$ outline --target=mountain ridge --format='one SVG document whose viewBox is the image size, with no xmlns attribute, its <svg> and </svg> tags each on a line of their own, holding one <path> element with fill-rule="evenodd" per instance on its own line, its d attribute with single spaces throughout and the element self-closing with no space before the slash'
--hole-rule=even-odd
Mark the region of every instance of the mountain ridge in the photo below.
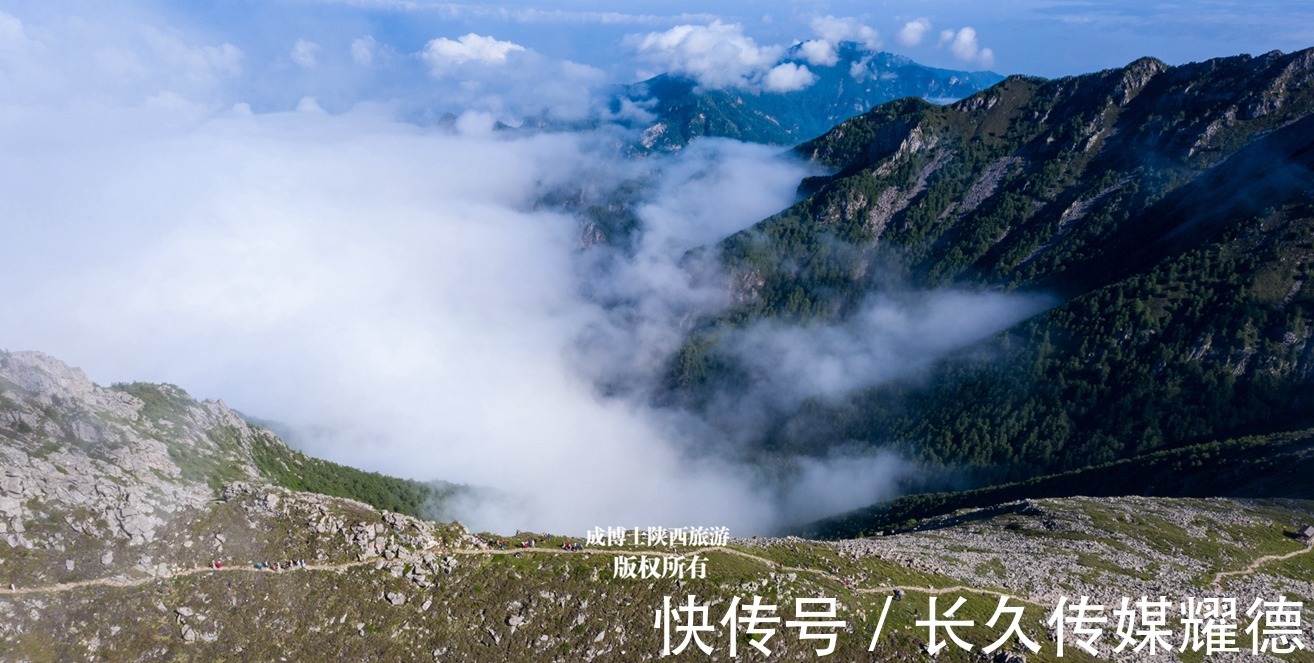
<svg viewBox="0 0 1314 663">
<path fill-rule="evenodd" d="M 244 430 L 232 411 L 216 402 L 198 403 L 174 386 L 135 384 L 170 397 L 149 402 L 122 390 L 95 386 L 78 370 L 38 353 L 0 353 L 0 450 L 7 462 L 0 494 L 19 497 L 23 513 L 6 513 L 6 526 L 23 525 L 0 549 L 0 654 L 6 660 L 105 658 L 115 660 L 342 658 L 425 660 L 626 661 L 662 658 L 662 633 L 652 625 L 666 598 L 692 596 L 716 609 L 731 596 L 761 595 L 789 619 L 795 599 L 833 598 L 839 621 L 835 656 L 850 660 L 870 656 L 869 643 L 884 625 L 873 653 L 887 660 L 924 658 L 927 633 L 915 624 L 932 597 L 963 600 L 961 637 L 984 646 L 1000 635 L 985 623 L 1002 596 L 1026 609 L 1022 624 L 1042 650 L 1033 653 L 1009 644 L 1000 656 L 1039 661 L 1098 659 L 1070 650 L 1060 659 L 1042 621 L 1057 597 L 1077 592 L 1107 603 L 1122 595 L 1196 596 L 1203 584 L 1244 602 L 1312 594 L 1311 549 L 1284 533 L 1314 517 L 1314 501 L 1266 500 L 1071 499 L 1026 501 L 959 515 L 933 531 L 833 542 L 785 538 L 733 538 L 720 547 L 588 546 L 573 552 L 560 547 L 583 539 L 542 533 L 472 534 L 459 525 L 433 523 L 345 499 L 277 487 L 258 476 L 255 462 L 240 469 L 255 482 L 229 480 L 214 488 L 209 478 L 230 472 L 222 463 L 203 464 L 202 475 L 187 476 L 168 446 L 193 446 L 206 459 L 246 449 L 246 439 L 204 440 L 207 426 Z M 644 555 L 661 560 L 677 554 L 705 555 L 706 578 L 614 578 L 615 559 Z M 141 489 L 102 505 L 81 486 L 82 467 L 104 450 L 116 451 L 86 476 L 108 486 L 116 476 Z M 138 537 L 97 524 L 93 509 L 135 507 L 154 523 Z M 816 645 L 785 630 L 769 643 L 775 659 L 791 661 L 816 660 Z M 190 485 L 197 498 L 166 503 L 139 471 L 164 483 Z M 703 640 L 720 653 L 730 646 L 726 635 L 707 632 Z M 940 653 L 945 660 L 970 661 L 976 653 L 954 648 Z M 1112 657 L 1110 637 L 1099 644 L 1100 658 Z"/>
<path fill-rule="evenodd" d="M 843 322 L 873 291 L 954 289 L 1046 292 L 1060 295 L 1057 307 L 951 356 L 913 378 L 854 392 L 839 405 L 816 402 L 784 414 L 767 445 L 788 452 L 824 454 L 839 443 L 895 448 L 924 463 L 968 468 L 985 484 L 1078 469 L 1167 448 L 1254 433 L 1273 422 L 1300 428 L 1314 391 L 1314 345 L 1309 342 L 1314 303 L 1305 289 L 1314 260 L 1314 173 L 1314 50 L 1224 58 L 1174 67 L 1146 58 L 1122 68 L 1051 81 L 1017 76 L 955 104 L 935 106 L 912 98 L 883 104 L 796 149 L 833 170 L 803 183 L 800 203 L 712 247 L 730 271 L 735 307 L 696 327 L 671 363 L 667 379 L 677 402 L 701 408 L 707 395 L 736 389 L 735 358 L 717 345 L 731 331 L 768 319 L 796 326 Z"/>
<path fill-rule="evenodd" d="M 609 111 L 619 116 L 625 108 L 638 109 L 637 117 L 622 123 L 641 132 L 640 145 L 646 151 L 677 151 L 699 136 L 718 137 L 785 146 L 819 135 L 840 121 L 867 111 L 874 105 L 909 95 L 943 101 L 956 100 L 976 92 L 1003 77 L 992 72 L 968 72 L 925 67 L 901 55 L 869 50 L 855 42 L 841 42 L 836 50 L 837 62 L 831 65 L 809 65 L 795 45 L 782 61 L 810 68 L 816 80 L 800 90 L 777 92 L 734 88 L 704 89 L 693 79 L 667 73 L 621 88 L 609 103 Z"/>
</svg>

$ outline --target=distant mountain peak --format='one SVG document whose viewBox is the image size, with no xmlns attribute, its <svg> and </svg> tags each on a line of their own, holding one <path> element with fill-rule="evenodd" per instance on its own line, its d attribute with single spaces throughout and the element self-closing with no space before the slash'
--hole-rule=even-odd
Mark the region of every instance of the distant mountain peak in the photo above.
<svg viewBox="0 0 1314 663">
<path fill-rule="evenodd" d="M 937 103 L 946 103 L 967 97 L 1003 79 L 997 73 L 946 70 L 922 66 L 905 57 L 882 51 L 873 51 L 856 42 L 841 42 L 836 49 L 834 65 L 813 65 L 802 52 L 802 43 L 792 47 L 783 62 L 806 66 L 816 79 L 804 88 L 786 92 L 741 88 L 710 89 L 701 86 L 693 79 L 667 73 L 621 88 L 611 100 L 610 109 L 620 123 L 639 129 L 644 137 L 641 149 L 655 151 L 679 150 L 696 137 L 723 137 L 768 144 L 791 145 L 821 134 L 836 124 L 863 113 L 878 104 L 905 97 L 916 97 Z M 623 119 L 618 118 L 626 107 L 644 110 Z"/>
</svg>

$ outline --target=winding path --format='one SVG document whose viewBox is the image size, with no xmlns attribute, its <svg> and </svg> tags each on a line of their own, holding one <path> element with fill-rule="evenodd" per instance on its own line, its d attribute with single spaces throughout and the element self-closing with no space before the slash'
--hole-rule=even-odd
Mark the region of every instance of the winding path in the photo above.
<svg viewBox="0 0 1314 663">
<path fill-rule="evenodd" d="M 855 594 L 879 594 L 899 590 L 929 594 L 940 594 L 966 592 L 1004 596 L 1039 605 L 1036 601 L 995 590 L 958 585 L 949 587 L 886 585 L 870 587 L 851 587 L 839 576 L 817 569 L 781 565 L 776 561 L 734 548 L 717 546 L 690 549 L 681 553 L 647 550 L 585 548 L 577 551 L 569 551 L 552 548 L 481 549 L 475 548 L 463 548 L 451 549 L 436 547 L 396 557 L 393 561 L 414 561 L 428 554 L 460 555 L 464 556 L 501 555 L 581 554 L 586 553 L 607 555 L 630 554 L 667 557 L 712 552 L 723 552 L 756 561 L 778 572 L 789 572 L 809 574 L 833 581 L 846 587 Z M 358 567 L 374 565 L 385 558 L 373 557 L 363 560 L 333 564 L 307 564 L 303 567 L 281 571 L 243 565 L 217 568 L 206 566 L 178 570 L 165 575 L 131 577 L 119 576 L 90 579 L 32 587 L 0 588 L 0 596 L 9 596 L 58 593 L 96 586 L 128 588 L 166 580 L 209 573 L 293 573 L 301 571 L 340 571 Z"/>
<path fill-rule="evenodd" d="M 899 585 L 880 585 L 869 587 L 852 587 L 842 577 L 818 569 L 782 565 L 773 560 L 739 549 L 718 546 L 690 549 L 682 553 L 647 550 L 585 548 L 577 551 L 569 551 L 552 548 L 518 548 L 510 549 L 448 548 L 436 547 L 396 557 L 394 561 L 407 562 L 417 560 L 428 554 L 472 556 L 566 554 L 590 553 L 607 555 L 630 554 L 667 557 L 697 553 L 720 552 L 756 561 L 778 572 L 789 572 L 813 575 L 843 585 L 855 594 L 879 594 L 900 590 L 925 594 L 972 593 L 1007 597 L 1035 605 L 1044 603 L 1027 597 L 991 589 L 961 585 L 942 587 Z M 209 573 L 285 573 L 265 568 L 260 569 L 250 566 L 232 566 L 215 569 L 207 566 L 177 570 L 166 575 L 132 577 L 118 576 L 90 579 L 32 587 L 0 588 L 0 596 L 11 596 L 58 593 L 96 586 L 129 588 L 165 580 Z M 1251 574 L 1268 562 L 1284 560 L 1314 551 L 1314 541 L 1304 548 L 1281 555 L 1268 555 L 1253 560 L 1244 569 L 1217 572 L 1210 583 L 1219 588 L 1224 578 Z M 367 559 L 335 564 L 310 564 L 284 572 L 313 571 L 341 571 L 358 567 L 374 565 L 385 558 L 371 557 Z"/>
<path fill-rule="evenodd" d="M 1267 555 L 1254 560 L 1243 569 L 1231 571 L 1221 571 L 1215 574 L 1211 582 L 1212 586 L 1220 588 L 1222 580 L 1226 577 L 1248 575 L 1255 572 L 1261 566 L 1269 562 L 1289 559 L 1296 556 L 1309 553 L 1314 550 L 1314 541 L 1310 541 L 1303 549 L 1280 555 Z"/>
</svg>

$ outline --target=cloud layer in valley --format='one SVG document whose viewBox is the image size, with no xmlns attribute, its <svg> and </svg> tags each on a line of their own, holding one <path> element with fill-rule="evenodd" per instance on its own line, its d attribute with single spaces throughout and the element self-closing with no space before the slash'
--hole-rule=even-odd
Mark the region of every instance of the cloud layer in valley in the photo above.
<svg viewBox="0 0 1314 663">
<path fill-rule="evenodd" d="M 357 466 L 419 479 L 438 478 L 496 488 L 515 498 L 466 515 L 481 527 L 579 530 L 609 524 L 727 524 L 744 534 L 888 497 L 913 467 L 894 456 L 857 452 L 797 460 L 790 482 L 772 482 L 733 455 L 715 453 L 724 424 L 651 403 L 664 365 L 695 319 L 728 305 L 718 266 L 687 254 L 789 205 L 810 167 L 763 147 L 705 140 L 676 155 L 631 160 L 615 149 L 626 138 L 603 130 L 568 134 L 496 133 L 493 123 L 523 89 L 536 99 L 559 99 L 562 115 L 580 110 L 568 100 L 601 74 L 485 34 L 431 38 L 411 56 L 359 34 L 336 47 L 322 37 L 280 37 L 271 57 L 310 89 L 333 90 L 334 70 L 377 67 L 405 57 L 445 90 L 464 90 L 471 108 L 446 128 L 411 121 L 416 103 L 304 95 L 278 108 L 245 99 L 265 89 L 245 82 L 264 67 L 249 48 L 136 19 L 123 21 L 118 32 L 91 32 L 83 21 L 31 21 L 0 13 L 0 73 L 6 86 L 0 105 L 0 277 L 7 286 L 0 322 L 6 348 L 43 350 L 82 367 L 97 381 L 164 380 L 298 430 L 311 453 Z M 770 325 L 748 328 L 733 346 L 749 360 L 770 354 L 781 361 L 752 363 L 760 386 L 741 403 L 744 414 L 871 384 L 1034 313 L 1041 305 L 1028 298 L 941 293 L 908 300 L 878 300 L 848 325 L 813 330 Z M 804 67 L 777 74 L 772 56 L 729 25 L 654 38 L 675 65 L 725 83 L 746 79 L 783 87 L 802 84 Z M 564 194 L 602 204 L 623 193 L 642 229 L 629 250 L 584 245 L 577 215 L 545 202 Z M 705 38 L 729 46 L 744 68 L 716 71 L 708 64 L 723 46 L 699 46 Z M 565 67 L 575 73 L 563 80 L 537 75 Z"/>
</svg>

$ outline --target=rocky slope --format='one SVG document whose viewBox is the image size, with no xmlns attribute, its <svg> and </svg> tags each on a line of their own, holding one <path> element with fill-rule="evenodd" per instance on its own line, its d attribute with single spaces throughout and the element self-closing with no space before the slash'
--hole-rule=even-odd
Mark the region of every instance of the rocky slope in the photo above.
<svg viewBox="0 0 1314 663">
<path fill-rule="evenodd" d="M 1 458 L 5 469 L 0 500 L 1 530 L 11 547 L 58 549 L 68 537 L 139 545 L 154 542 L 159 532 L 178 512 L 203 507 L 214 495 L 196 473 L 220 468 L 235 478 L 251 479 L 257 477 L 248 443 L 257 433 L 222 403 L 199 403 L 157 420 L 146 415 L 150 405 L 128 391 L 97 387 L 80 371 L 37 353 L 8 353 L 0 356 L 0 405 L 3 409 Z M 72 531 L 67 535 L 31 528 L 33 522 L 62 522 Z M 184 396 L 172 386 L 149 387 L 161 400 Z M 216 437 L 220 430 L 231 436 L 233 444 L 221 444 Z"/>
<path fill-rule="evenodd" d="M 957 597 L 968 599 L 957 616 L 975 623 L 958 631 L 977 651 L 948 647 L 937 659 L 980 660 L 979 648 L 1002 634 L 986 624 L 1003 593 L 1024 610 L 1021 628 L 1042 647 L 1037 654 L 1012 641 L 990 660 L 1055 660 L 1054 635 L 1042 623 L 1059 597 L 1083 594 L 1114 603 L 1122 597 L 1227 595 L 1247 604 L 1254 598 L 1303 600 L 1305 625 L 1314 617 L 1314 553 L 1284 533 L 1314 518 L 1314 503 L 1303 501 L 1108 499 L 1039 500 L 956 514 L 906 534 L 833 542 L 798 539 L 734 539 L 720 548 L 591 547 L 571 553 L 561 548 L 568 539 L 548 534 L 473 535 L 457 524 L 436 524 L 347 499 L 270 486 L 258 466 L 261 445 L 282 445 L 270 433 L 248 425 L 219 402 L 197 403 L 172 386 L 98 388 L 79 371 L 38 353 L 0 354 L 0 450 L 5 459 L 4 499 L 6 538 L 0 548 L 0 660 L 247 660 L 624 661 L 660 659 L 664 643 L 654 620 L 666 597 L 709 605 L 711 630 L 700 635 L 712 654 L 689 649 L 675 660 L 728 659 L 730 636 L 714 627 L 735 597 L 779 604 L 781 621 L 795 619 L 794 598 L 832 598 L 837 600 L 836 660 L 926 660 L 927 628 L 916 624 L 936 596 L 941 612 Z M 660 557 L 703 555 L 706 578 L 614 578 L 616 556 Z M 782 626 L 769 644 L 773 660 L 815 660 L 818 641 L 802 639 L 796 627 Z M 741 630 L 738 656 L 760 660 Z M 1108 651 L 1117 642 L 1109 632 L 1100 658 L 1135 659 Z M 1094 660 L 1070 648 L 1062 659 Z M 878 624 L 881 631 L 874 653 L 867 650 Z M 168 394 L 168 403 L 134 394 Z M 534 549 L 515 546 L 533 537 Z"/>
</svg>

